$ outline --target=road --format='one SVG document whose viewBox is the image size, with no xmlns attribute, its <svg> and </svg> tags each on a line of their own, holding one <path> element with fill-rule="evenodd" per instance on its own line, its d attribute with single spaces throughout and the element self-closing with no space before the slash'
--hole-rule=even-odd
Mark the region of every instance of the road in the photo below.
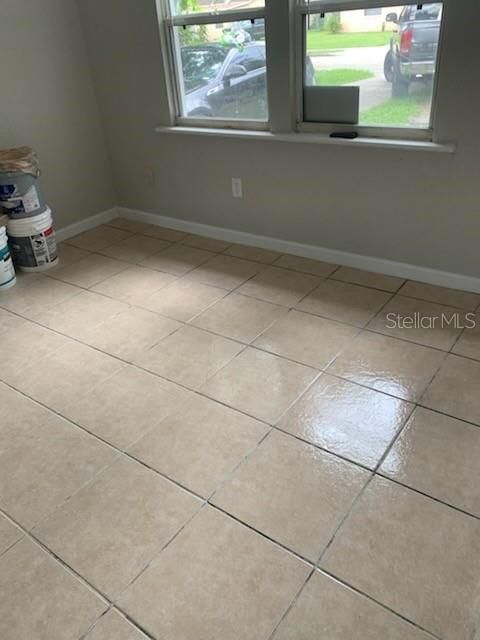
<svg viewBox="0 0 480 640">
<path fill-rule="evenodd" d="M 358 69 L 367 70 L 373 73 L 374 77 L 369 79 L 350 83 L 351 85 L 360 87 L 360 113 L 387 101 L 391 96 L 391 86 L 384 78 L 383 69 L 384 59 L 388 50 L 388 46 L 352 48 L 310 54 L 315 70 L 340 69 Z"/>
</svg>

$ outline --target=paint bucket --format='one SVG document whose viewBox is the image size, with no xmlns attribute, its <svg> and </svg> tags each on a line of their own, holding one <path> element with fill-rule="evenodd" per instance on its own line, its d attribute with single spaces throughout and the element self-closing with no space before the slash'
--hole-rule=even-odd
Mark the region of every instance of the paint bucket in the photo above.
<svg viewBox="0 0 480 640">
<path fill-rule="evenodd" d="M 7 231 L 14 262 L 22 271 L 41 271 L 46 270 L 58 264 L 58 255 L 51 211 L 48 207 L 45 212 L 30 218 L 20 219 L 10 219 L 7 224 Z"/>
<path fill-rule="evenodd" d="M 0 218 L 0 292 L 13 286 L 16 284 L 16 279 L 15 272 L 7 240 L 6 227 L 6 220 Z"/>
<path fill-rule="evenodd" d="M 14 173 L 0 173 L 0 206 L 3 212 L 13 219 L 18 219 L 27 218 L 45 212 L 47 208 L 36 178 L 30 174 Z"/>
<path fill-rule="evenodd" d="M 28 147 L 0 151 L 0 211 L 6 214 L 13 219 L 20 219 L 30 217 L 45 212 L 47 208 L 38 183 L 38 177 L 40 173 L 38 160 L 32 149 Z"/>
</svg>

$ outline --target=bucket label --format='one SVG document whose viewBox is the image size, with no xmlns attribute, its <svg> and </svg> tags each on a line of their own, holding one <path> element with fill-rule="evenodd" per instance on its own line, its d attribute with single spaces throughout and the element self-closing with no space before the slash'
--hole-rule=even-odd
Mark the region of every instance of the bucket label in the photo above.
<svg viewBox="0 0 480 640">
<path fill-rule="evenodd" d="M 15 262 L 18 266 L 32 268 L 43 266 L 55 261 L 57 258 L 57 250 L 55 233 L 52 226 L 44 232 L 24 237 L 14 237 L 10 236 L 10 242 Z"/>
<path fill-rule="evenodd" d="M 7 247 L 3 247 L 5 248 L 0 248 L 0 289 L 4 286 L 12 282 L 15 278 L 15 272 L 11 257 L 10 252 Z"/>
<path fill-rule="evenodd" d="M 25 194 L 19 196 L 17 187 L 14 183 L 13 185 L 0 185 L 0 201 L 5 212 L 10 215 L 16 215 L 32 213 L 41 207 L 36 186 L 32 185 Z"/>
</svg>

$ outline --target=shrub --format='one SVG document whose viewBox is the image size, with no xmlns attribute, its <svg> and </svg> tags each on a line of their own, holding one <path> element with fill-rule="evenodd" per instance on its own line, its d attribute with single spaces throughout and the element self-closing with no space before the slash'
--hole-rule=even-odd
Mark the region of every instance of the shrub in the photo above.
<svg viewBox="0 0 480 640">
<path fill-rule="evenodd" d="M 333 34 L 338 34 L 341 30 L 341 22 L 340 17 L 338 13 L 332 13 L 327 19 L 325 23 L 325 29 L 329 32 Z"/>
</svg>

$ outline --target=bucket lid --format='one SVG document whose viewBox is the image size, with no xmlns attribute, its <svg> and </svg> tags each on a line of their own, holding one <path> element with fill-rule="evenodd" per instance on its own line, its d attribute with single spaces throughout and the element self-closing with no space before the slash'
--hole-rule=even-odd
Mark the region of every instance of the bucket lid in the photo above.
<svg viewBox="0 0 480 640">
<path fill-rule="evenodd" d="M 39 162 L 35 152 L 29 147 L 25 146 L 11 149 L 0 150 L 0 172 L 5 173 L 21 173 L 30 174 L 37 178 L 40 173 Z"/>
</svg>

